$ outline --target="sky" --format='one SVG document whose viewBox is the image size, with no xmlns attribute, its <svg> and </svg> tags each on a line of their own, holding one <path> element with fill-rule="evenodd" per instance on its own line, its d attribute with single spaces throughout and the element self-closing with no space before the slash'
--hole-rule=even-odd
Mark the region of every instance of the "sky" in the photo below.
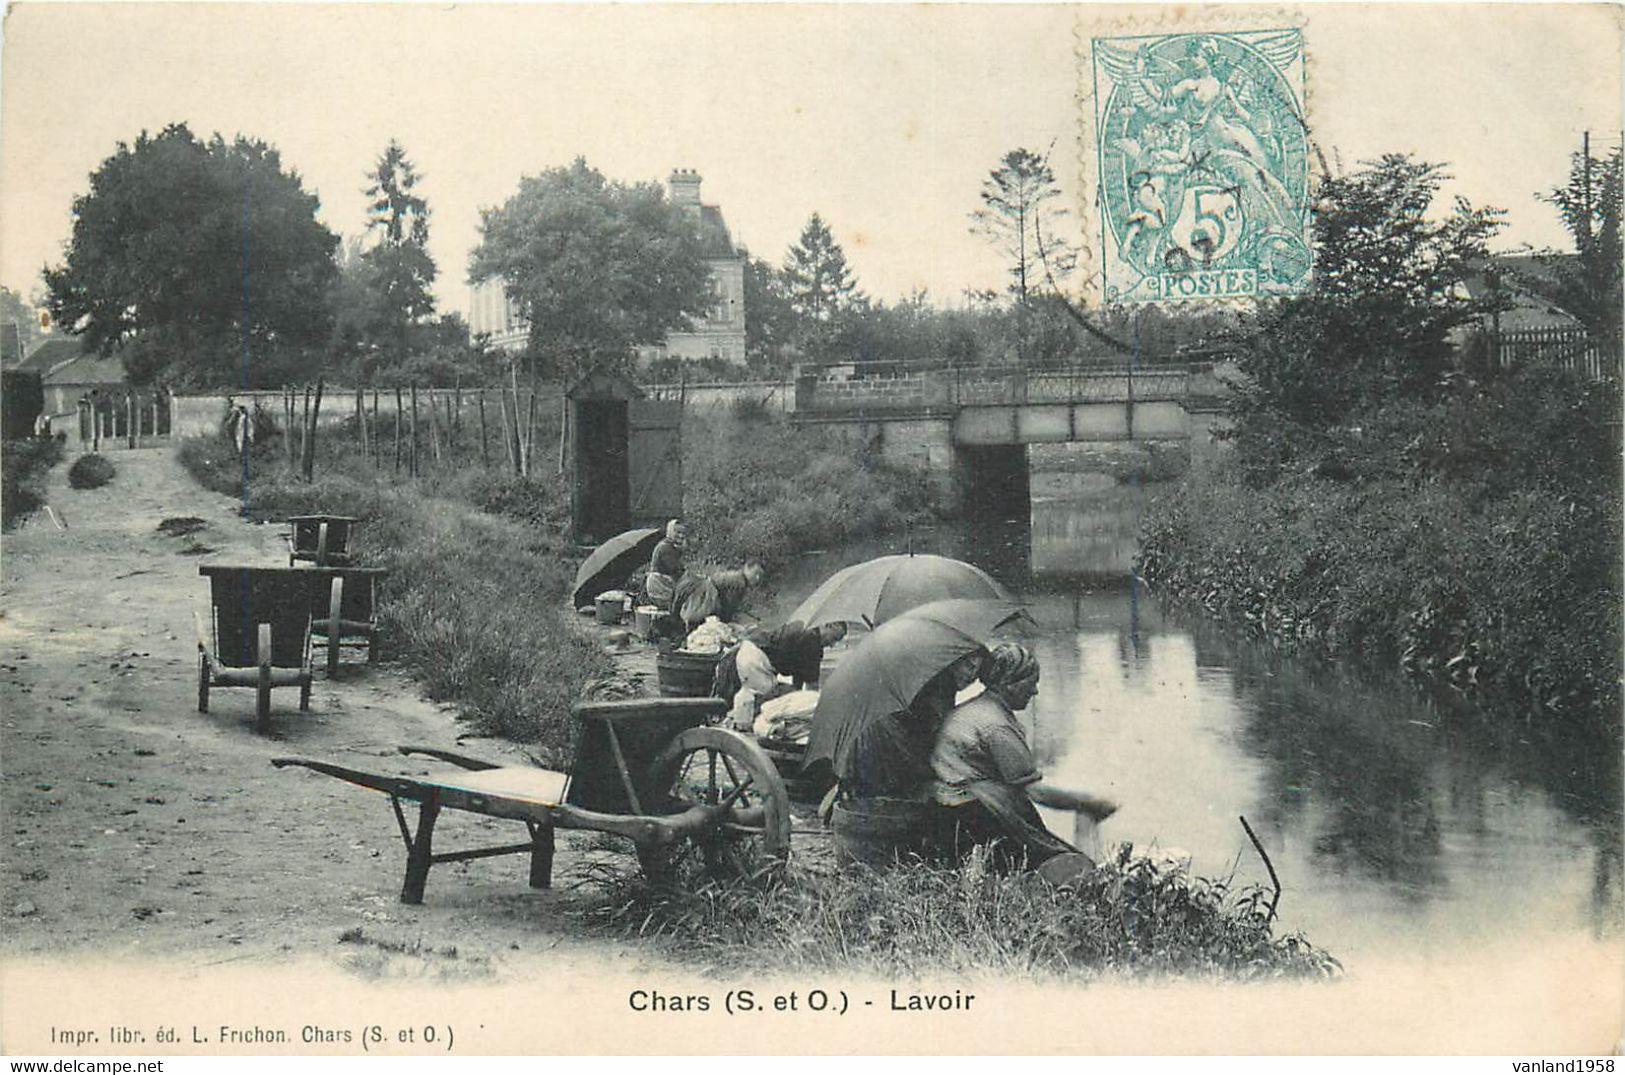
<svg viewBox="0 0 1625 1075">
<path fill-rule="evenodd" d="M 983 178 L 1012 147 L 1049 148 L 1069 205 L 1092 158 L 1077 150 L 1079 81 L 1091 36 L 1296 23 L 1305 28 L 1314 137 L 1343 168 L 1386 151 L 1410 152 L 1451 165 L 1454 192 L 1510 212 L 1500 247 L 1567 245 L 1557 215 L 1534 195 L 1562 182 L 1583 130 L 1611 145 L 1622 127 L 1620 10 L 1596 5 L 1316 5 L 1287 9 L 972 5 L 339 5 L 20 2 L 9 8 L 0 58 L 0 283 L 27 296 L 40 290 L 39 268 L 62 261 L 74 198 L 117 143 L 183 120 L 200 136 L 245 134 L 271 142 L 321 201 L 320 219 L 340 235 L 364 230 L 366 173 L 391 137 L 400 140 L 424 177 L 441 309 L 467 312 L 467 257 L 478 241 L 479 212 L 514 194 L 521 178 L 582 156 L 613 179 L 662 181 L 674 167 L 698 170 L 705 202 L 720 205 L 737 241 L 777 264 L 814 210 L 828 221 L 865 291 L 890 302 L 923 287 L 940 303 L 956 303 L 964 289 L 1003 286 L 999 253 L 969 228 Z"/>
</svg>

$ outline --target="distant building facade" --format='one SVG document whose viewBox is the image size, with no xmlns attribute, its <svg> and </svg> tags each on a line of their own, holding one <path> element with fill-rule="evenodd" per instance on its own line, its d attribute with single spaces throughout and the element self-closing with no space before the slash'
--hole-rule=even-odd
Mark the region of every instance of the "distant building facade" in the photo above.
<svg viewBox="0 0 1625 1075">
<path fill-rule="evenodd" d="M 700 197 L 701 177 L 690 169 L 674 170 L 667 181 L 671 200 L 695 221 L 711 279 L 712 302 L 706 316 L 691 319 L 688 330 L 668 332 L 665 343 L 638 348 L 639 360 L 651 361 L 666 357 L 689 360 L 716 358 L 741 364 L 745 361 L 746 311 L 744 292 L 745 253 L 734 243 L 718 205 L 704 205 Z M 505 282 L 495 278 L 472 287 L 469 323 L 471 336 L 487 334 L 492 345 L 505 350 L 522 350 L 527 343 L 529 326 L 515 301 L 507 296 Z"/>
</svg>

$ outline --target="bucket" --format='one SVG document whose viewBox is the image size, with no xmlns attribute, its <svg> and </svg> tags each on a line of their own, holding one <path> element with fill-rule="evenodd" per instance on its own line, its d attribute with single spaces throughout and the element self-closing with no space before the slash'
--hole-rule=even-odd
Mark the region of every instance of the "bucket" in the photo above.
<svg viewBox="0 0 1625 1075">
<path fill-rule="evenodd" d="M 640 605 L 634 609 L 633 633 L 640 639 L 647 641 L 652 637 L 655 617 L 659 615 L 660 609 L 653 605 Z"/>
<path fill-rule="evenodd" d="M 722 655 L 694 653 L 684 650 L 671 650 L 657 655 L 657 680 L 660 694 L 664 696 L 687 697 L 702 697 L 710 695 L 717 665 Z"/>
<path fill-rule="evenodd" d="M 833 840 L 837 858 L 844 863 L 857 862 L 878 868 L 892 865 L 901 857 L 929 853 L 934 825 L 934 806 L 929 803 L 911 800 L 879 799 L 838 800 L 833 809 Z"/>
<path fill-rule="evenodd" d="M 623 591 L 617 590 L 611 590 L 600 594 L 596 600 L 595 610 L 597 623 L 603 625 L 613 625 L 621 623 L 624 613 L 625 595 Z"/>
</svg>

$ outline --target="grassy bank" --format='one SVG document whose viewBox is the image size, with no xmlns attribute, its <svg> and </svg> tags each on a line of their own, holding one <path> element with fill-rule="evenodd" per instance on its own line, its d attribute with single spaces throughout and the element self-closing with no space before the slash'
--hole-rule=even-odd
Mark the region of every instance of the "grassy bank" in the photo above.
<svg viewBox="0 0 1625 1075">
<path fill-rule="evenodd" d="M 618 935 L 656 938 L 667 953 L 726 971 L 862 970 L 889 977 L 950 973 L 1047 974 L 1086 977 L 1122 973 L 1257 979 L 1336 976 L 1342 969 L 1335 959 L 1296 935 L 1276 937 L 1265 892 L 1191 877 L 1184 870 L 1123 852 L 1074 888 L 1056 888 L 1033 875 L 999 876 L 978 856 L 958 868 L 919 864 L 885 871 L 856 867 L 840 872 L 793 867 L 783 880 L 704 885 L 685 891 L 655 890 L 632 876 L 611 875 L 605 896 L 588 914 L 597 926 Z"/>
<path fill-rule="evenodd" d="M 575 628 L 564 605 L 577 560 L 569 535 L 569 481 L 549 453 L 537 452 L 531 477 L 513 476 L 494 433 L 482 454 L 477 428 L 464 428 L 454 442 L 442 434 L 438 453 L 430 447 L 426 420 L 420 425 L 419 477 L 409 477 L 409 440 L 398 469 L 390 424 L 383 423 L 383 452 L 364 454 L 354 420 L 321 429 L 310 483 L 294 475 L 284 438 L 268 414 L 261 416 L 245 482 L 241 459 L 224 435 L 182 441 L 179 459 L 205 488 L 241 497 L 250 517 L 274 520 L 305 513 L 330 512 L 364 517 L 356 541 L 364 561 L 390 569 L 381 611 L 388 652 L 399 656 L 434 699 L 454 702 L 482 731 L 536 744 L 551 758 L 566 759 L 574 744 L 567 709 L 590 681 L 609 674 L 612 662 Z M 836 449 L 819 435 L 802 435 L 781 419 L 756 412 L 725 413 L 710 420 L 685 423 L 685 514 L 693 521 L 699 553 L 707 562 L 737 562 L 754 555 L 775 566 L 802 551 L 884 531 L 929 511 L 925 482 L 917 475 Z M 556 399 L 537 407 L 536 445 L 557 445 L 560 411 Z"/>
<path fill-rule="evenodd" d="M 834 548 L 851 541 L 900 530 L 934 517 L 940 509 L 924 470 L 892 464 L 818 426 L 794 426 L 785 415 L 747 406 L 684 425 L 685 516 L 697 547 L 708 560 L 737 563 L 748 557 L 759 557 L 771 572 L 806 550 Z"/>
<path fill-rule="evenodd" d="M 3 478 L 3 486 L 0 490 L 0 509 L 4 509 L 0 529 L 10 531 L 24 518 L 45 504 L 45 474 L 62 458 L 62 446 L 59 440 L 31 438 L 7 441 L 0 445 L 0 474 Z"/>
<path fill-rule="evenodd" d="M 432 699 L 454 702 L 480 732 L 536 745 L 544 761 L 563 766 L 573 751 L 573 727 L 567 711 L 588 681 L 610 672 L 610 660 L 572 624 L 560 598 L 574 573 L 556 532 L 479 510 L 466 498 L 482 489 L 471 480 L 458 498 L 432 480 L 384 483 L 364 471 L 325 474 L 310 484 L 288 476 L 277 445 L 265 444 L 251 460 L 245 510 L 256 519 L 281 519 L 298 513 L 331 512 L 364 517 L 354 541 L 363 562 L 389 569 L 380 604 L 386 651 L 408 666 Z M 242 495 L 242 467 L 229 442 L 213 437 L 182 442 L 180 460 L 208 489 Z M 535 493 L 518 497 L 533 507 L 546 499 Z"/>
<path fill-rule="evenodd" d="M 1545 370 L 1463 390 L 1431 406 L 1390 407 L 1359 426 L 1314 436 L 1287 434 L 1265 443 L 1239 442 L 1222 463 L 1200 471 L 1147 512 L 1139 571 L 1156 588 L 1294 651 L 1369 662 L 1531 723 L 1617 733 L 1621 666 L 1621 503 L 1618 466 L 1619 389 Z"/>
</svg>

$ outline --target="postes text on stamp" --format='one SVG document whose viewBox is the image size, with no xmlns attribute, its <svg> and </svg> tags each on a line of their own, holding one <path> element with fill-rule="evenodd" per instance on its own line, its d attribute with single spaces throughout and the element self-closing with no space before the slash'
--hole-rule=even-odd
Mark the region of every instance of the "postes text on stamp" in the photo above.
<svg viewBox="0 0 1625 1075">
<path fill-rule="evenodd" d="M 1229 31 L 1093 38 L 1096 190 L 1101 221 L 1102 280 L 1106 302 L 1188 301 L 1291 294 L 1305 291 L 1310 281 L 1309 135 L 1304 116 L 1304 46 L 1300 29 Z"/>
</svg>

